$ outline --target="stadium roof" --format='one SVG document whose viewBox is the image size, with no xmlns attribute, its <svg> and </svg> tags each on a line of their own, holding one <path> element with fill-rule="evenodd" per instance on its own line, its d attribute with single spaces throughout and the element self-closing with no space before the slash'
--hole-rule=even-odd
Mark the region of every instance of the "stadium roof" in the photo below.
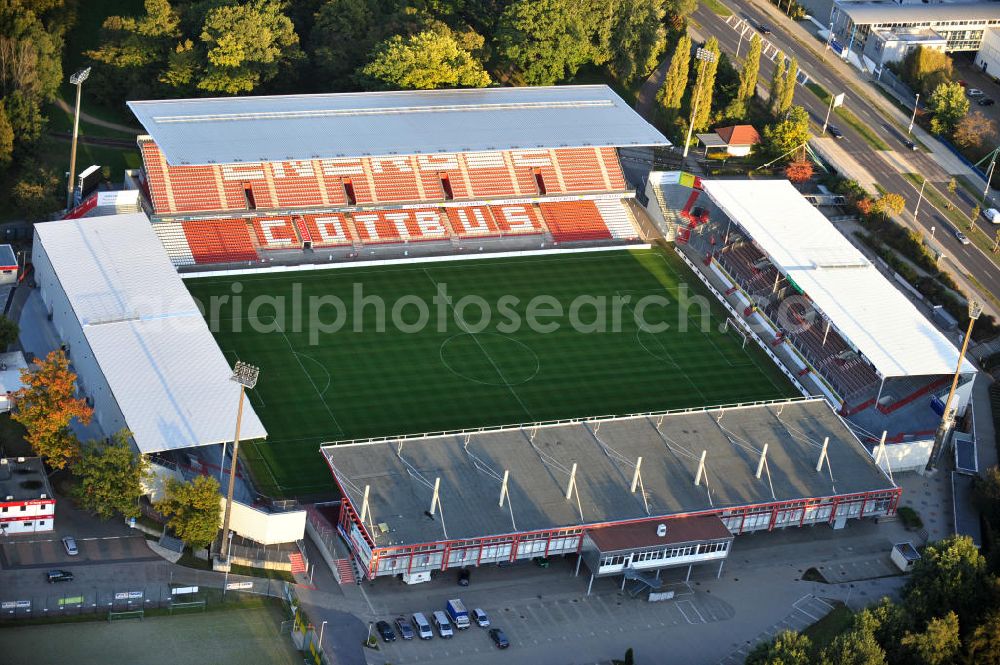
<svg viewBox="0 0 1000 665">
<path fill-rule="evenodd" d="M 144 213 L 135 213 L 37 224 L 34 232 L 56 275 L 140 451 L 147 453 L 232 441 L 239 387 L 230 380 L 231 370 L 194 301 L 177 274 Z M 244 439 L 264 438 L 267 434 L 250 404 L 245 404 L 241 432 Z"/>
<path fill-rule="evenodd" d="M 815 306 L 876 369 L 883 377 L 950 374 L 955 371 L 959 354 L 953 344 L 928 321 L 904 295 L 892 284 L 815 208 L 786 180 L 702 180 L 703 188 L 717 206 L 747 233 L 768 256 L 772 263 L 810 298 Z M 966 361 L 963 366 L 964 372 L 974 372 L 975 368 Z"/>
<path fill-rule="evenodd" d="M 640 416 L 439 436 L 410 440 L 324 446 L 321 450 L 355 509 L 361 511 L 365 485 L 370 486 L 369 503 L 372 522 L 389 527 L 372 534 L 378 547 L 479 537 L 713 511 L 731 507 L 894 489 L 893 484 L 843 422 L 821 398 L 678 413 L 661 416 Z M 641 494 L 629 492 L 636 458 L 642 456 L 641 477 L 649 506 L 647 515 Z M 830 437 L 828 452 L 833 476 L 815 471 L 824 437 Z M 707 483 L 712 495 L 693 483 L 702 450 L 706 453 Z M 440 514 L 433 521 L 427 517 L 435 479 L 440 478 Z M 770 480 L 755 478 L 761 448 L 767 442 Z M 570 470 L 575 463 L 580 505 L 565 498 Z M 503 471 L 509 470 L 509 503 L 501 509 L 498 504 Z"/>
<path fill-rule="evenodd" d="M 568 86 L 244 97 L 127 102 L 128 106 L 172 165 L 272 161 L 543 148 L 595 146 L 670 145 L 669 141 L 605 85 Z"/>
<path fill-rule="evenodd" d="M 904 23 L 966 21 L 983 22 L 1000 19 L 1000 2 L 979 2 L 924 4 L 900 4 L 885 2 L 835 2 L 835 8 L 849 16 L 854 23 L 864 25 L 888 23 L 905 24 Z"/>
</svg>

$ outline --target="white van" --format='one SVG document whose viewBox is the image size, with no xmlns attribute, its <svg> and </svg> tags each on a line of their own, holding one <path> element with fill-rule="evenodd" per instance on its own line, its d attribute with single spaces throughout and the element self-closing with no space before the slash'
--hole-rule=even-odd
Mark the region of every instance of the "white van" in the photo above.
<svg viewBox="0 0 1000 665">
<path fill-rule="evenodd" d="M 982 213 L 986 220 L 987 220 L 993 224 L 1000 224 L 1000 210 L 993 208 L 988 208 Z"/>
<path fill-rule="evenodd" d="M 433 621 L 437 628 L 441 638 L 449 638 L 453 637 L 454 633 L 451 623 L 449 620 L 447 615 L 442 611 L 433 611 Z"/>
<path fill-rule="evenodd" d="M 423 640 L 428 640 L 433 638 L 434 634 L 431 626 L 424 614 L 418 612 L 412 615 L 412 621 L 416 629 L 418 637 Z"/>
</svg>

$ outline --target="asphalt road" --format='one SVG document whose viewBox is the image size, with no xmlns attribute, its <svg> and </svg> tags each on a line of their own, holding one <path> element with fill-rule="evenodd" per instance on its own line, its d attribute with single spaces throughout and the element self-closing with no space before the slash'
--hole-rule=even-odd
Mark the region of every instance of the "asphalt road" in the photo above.
<svg viewBox="0 0 1000 665">
<path fill-rule="evenodd" d="M 914 224 L 913 209 L 917 199 L 917 191 L 911 182 L 904 177 L 851 127 L 833 113 L 830 120 L 845 134 L 838 144 L 872 174 L 886 190 L 899 193 L 907 200 L 907 209 L 903 214 L 904 221 L 931 236 L 931 226 L 937 228 L 933 236 L 944 247 L 946 254 L 966 272 L 971 272 L 992 294 L 1000 294 L 1000 268 L 975 245 L 962 245 L 955 236 L 945 231 L 951 223 L 925 199 L 921 205 L 919 218 Z M 734 13 L 754 25 L 765 23 L 773 32 L 766 38 L 786 53 L 797 56 L 801 68 L 830 93 L 848 92 L 845 107 L 850 110 L 919 173 L 938 185 L 938 189 L 946 196 L 945 184 L 951 176 L 944 172 L 929 154 L 923 151 L 910 151 L 902 144 L 906 130 L 893 127 L 866 99 L 861 99 L 848 88 L 838 72 L 830 68 L 823 57 L 817 57 L 792 38 L 784 21 L 776 21 L 753 3 L 741 3 Z M 731 56 L 735 53 L 739 40 L 739 33 L 725 23 L 725 19 L 701 4 L 694 16 L 703 35 L 715 35 L 721 46 Z M 804 106 L 818 125 L 822 126 L 828 107 L 806 88 L 798 86 L 794 103 Z M 765 87 L 769 83 L 775 64 L 762 57 L 760 81 Z M 826 53 L 818 41 L 809 46 L 827 57 L 835 57 L 832 52 Z M 980 219 L 979 223 L 991 238 L 994 232 L 993 226 Z M 956 200 L 964 210 L 970 206 L 958 195 Z M 863 83 L 855 79 L 852 87 L 862 87 Z M 747 46 L 744 42 L 741 54 L 745 54 Z"/>
</svg>

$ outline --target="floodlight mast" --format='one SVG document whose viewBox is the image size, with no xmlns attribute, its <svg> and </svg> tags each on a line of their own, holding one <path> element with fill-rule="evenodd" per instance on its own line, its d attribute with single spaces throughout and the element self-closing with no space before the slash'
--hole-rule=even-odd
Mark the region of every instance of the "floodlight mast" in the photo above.
<svg viewBox="0 0 1000 665">
<path fill-rule="evenodd" d="M 953 427 L 954 421 L 951 406 L 957 387 L 973 326 L 975 322 L 983 312 L 983 305 L 970 298 L 968 305 L 969 322 L 948 396 L 945 402 L 941 421 L 937 430 L 931 453 L 926 466 L 926 471 L 934 471 L 944 445 L 944 441 L 948 433 Z"/>
<path fill-rule="evenodd" d="M 238 459 L 238 450 L 245 392 L 248 388 L 253 389 L 258 381 L 259 373 L 259 368 L 242 361 L 237 361 L 230 379 L 240 384 L 240 389 L 235 432 L 233 445 L 226 505 L 224 518 L 220 558 L 228 563 L 230 554 L 230 523 L 234 493 L 235 475 Z"/>
<path fill-rule="evenodd" d="M 701 89 L 704 77 L 703 74 L 705 67 L 699 67 L 698 75 L 694 95 L 694 101 L 690 118 L 688 131 L 683 152 L 683 158 L 687 159 L 693 131 L 693 124 L 698 112 L 698 107 Z M 696 59 L 702 61 L 710 63 L 716 61 L 716 56 L 714 52 L 704 48 L 699 47 L 696 52 Z"/>
<path fill-rule="evenodd" d="M 76 86 L 76 94 L 74 124 L 73 129 L 71 147 L 70 167 L 67 185 L 67 202 L 66 207 L 67 211 L 73 208 L 73 199 L 77 145 L 81 98 L 82 83 L 88 79 L 91 69 L 92 68 L 88 67 L 74 73 L 70 78 L 70 83 Z"/>
</svg>

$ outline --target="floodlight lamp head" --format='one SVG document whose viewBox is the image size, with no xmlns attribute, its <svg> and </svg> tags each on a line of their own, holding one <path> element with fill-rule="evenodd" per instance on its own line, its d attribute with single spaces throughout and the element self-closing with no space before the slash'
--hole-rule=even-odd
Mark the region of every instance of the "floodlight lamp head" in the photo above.
<svg viewBox="0 0 1000 665">
<path fill-rule="evenodd" d="M 70 83 L 73 85 L 79 85 L 83 83 L 89 76 L 91 69 L 92 68 L 88 67 L 87 68 L 80 70 L 70 76 Z"/>
<path fill-rule="evenodd" d="M 972 320 L 977 320 L 981 315 L 983 311 L 983 305 L 976 300 L 970 299 L 968 303 L 968 307 L 969 317 Z"/>
<path fill-rule="evenodd" d="M 710 62 L 715 62 L 716 56 L 714 52 L 704 48 L 698 48 L 696 52 L 696 58 L 703 61 Z"/>
<path fill-rule="evenodd" d="M 238 361 L 234 367 L 231 379 L 240 384 L 246 388 L 253 389 L 257 382 L 259 375 L 259 368 L 242 361 Z"/>
</svg>

